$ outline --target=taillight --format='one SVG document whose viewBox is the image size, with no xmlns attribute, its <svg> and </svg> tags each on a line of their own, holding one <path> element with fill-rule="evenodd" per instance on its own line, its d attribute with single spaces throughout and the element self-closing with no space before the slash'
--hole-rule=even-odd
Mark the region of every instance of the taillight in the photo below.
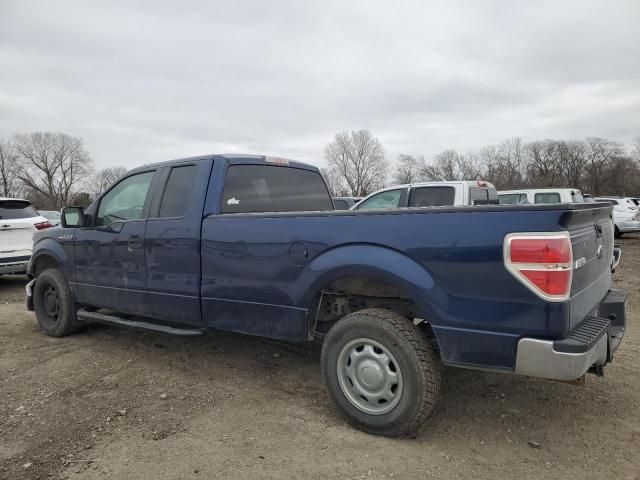
<svg viewBox="0 0 640 480">
<path fill-rule="evenodd" d="M 549 301 L 563 301 L 568 299 L 570 295 L 573 267 L 572 249 L 570 235 L 566 232 L 562 233 L 544 234 L 513 233 L 506 236 L 504 246 L 504 259 L 506 267 L 515 277 L 536 294 Z"/>
<path fill-rule="evenodd" d="M 52 225 L 49 221 L 44 221 L 46 222 L 42 222 L 34 224 L 34 227 L 38 230 L 42 230 L 44 229 L 53 227 L 53 223 Z"/>
</svg>

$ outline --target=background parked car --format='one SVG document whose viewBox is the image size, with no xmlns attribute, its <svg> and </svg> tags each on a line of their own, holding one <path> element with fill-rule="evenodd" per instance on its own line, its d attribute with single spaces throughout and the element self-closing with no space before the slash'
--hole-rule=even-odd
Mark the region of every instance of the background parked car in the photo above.
<svg viewBox="0 0 640 480">
<path fill-rule="evenodd" d="M 11 273 L 21 273 L 26 272 L 27 265 L 32 253 L 32 238 L 33 232 L 54 226 L 46 218 L 42 216 L 25 200 L 0 197 L 0 274 Z"/>
<path fill-rule="evenodd" d="M 493 184 L 483 181 L 454 181 L 428 182 L 395 186 L 386 188 L 373 193 L 351 208 L 352 210 L 402 208 L 407 207 L 461 206 L 466 205 L 498 204 L 497 192 Z"/>
<path fill-rule="evenodd" d="M 333 197 L 334 208 L 337 210 L 348 210 L 360 201 L 363 197 Z"/>
<path fill-rule="evenodd" d="M 533 203 L 538 204 L 561 203 L 581 203 L 585 201 L 580 190 L 572 188 L 546 188 L 544 189 L 525 189 L 501 191 L 498 192 L 499 204 L 510 204 Z"/>
<path fill-rule="evenodd" d="M 60 216 L 61 216 L 59 211 L 39 210 L 38 213 L 45 218 L 50 221 L 53 226 L 57 226 L 61 224 Z"/>
<path fill-rule="evenodd" d="M 613 210 L 614 234 L 616 238 L 621 237 L 624 233 L 628 233 L 640 231 L 640 210 L 631 202 L 627 201 L 627 198 L 597 197 L 595 201 L 609 202 L 614 206 Z"/>
</svg>

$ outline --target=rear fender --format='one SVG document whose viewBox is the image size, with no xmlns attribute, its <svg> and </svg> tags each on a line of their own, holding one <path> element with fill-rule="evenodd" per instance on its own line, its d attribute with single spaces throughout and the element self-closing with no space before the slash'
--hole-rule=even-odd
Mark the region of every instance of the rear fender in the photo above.
<svg viewBox="0 0 640 480">
<path fill-rule="evenodd" d="M 355 276 L 369 278 L 387 283 L 399 289 L 417 305 L 420 316 L 432 323 L 438 324 L 437 305 L 446 301 L 447 296 L 436 284 L 430 273 L 421 265 L 409 257 L 395 250 L 371 244 L 353 244 L 328 250 L 315 258 L 308 264 L 295 286 L 294 295 L 301 307 L 311 309 L 313 303 L 325 286 L 338 279 Z"/>
</svg>

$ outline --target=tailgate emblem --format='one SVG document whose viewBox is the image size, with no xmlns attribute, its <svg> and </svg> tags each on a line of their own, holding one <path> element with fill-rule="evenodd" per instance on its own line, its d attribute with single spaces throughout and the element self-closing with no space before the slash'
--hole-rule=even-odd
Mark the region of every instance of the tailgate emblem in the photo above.
<svg viewBox="0 0 640 480">
<path fill-rule="evenodd" d="M 587 262 L 585 257 L 581 257 L 574 262 L 574 269 L 577 269 L 585 265 Z"/>
</svg>

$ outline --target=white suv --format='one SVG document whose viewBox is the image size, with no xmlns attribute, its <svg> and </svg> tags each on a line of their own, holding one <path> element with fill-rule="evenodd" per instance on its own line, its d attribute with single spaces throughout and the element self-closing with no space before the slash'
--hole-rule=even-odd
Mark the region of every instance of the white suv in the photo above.
<svg viewBox="0 0 640 480">
<path fill-rule="evenodd" d="M 45 229 L 53 226 L 47 219 L 43 217 L 25 200 L 0 197 L 0 274 L 11 273 L 21 273 L 26 272 L 26 268 L 32 253 L 32 236 L 35 231 Z"/>
<path fill-rule="evenodd" d="M 615 237 L 617 238 L 621 237 L 624 233 L 639 232 L 640 230 L 640 211 L 631 200 L 627 198 L 611 197 L 598 197 L 594 199 L 599 202 L 610 202 L 613 206 L 613 220 L 615 227 Z"/>
</svg>

